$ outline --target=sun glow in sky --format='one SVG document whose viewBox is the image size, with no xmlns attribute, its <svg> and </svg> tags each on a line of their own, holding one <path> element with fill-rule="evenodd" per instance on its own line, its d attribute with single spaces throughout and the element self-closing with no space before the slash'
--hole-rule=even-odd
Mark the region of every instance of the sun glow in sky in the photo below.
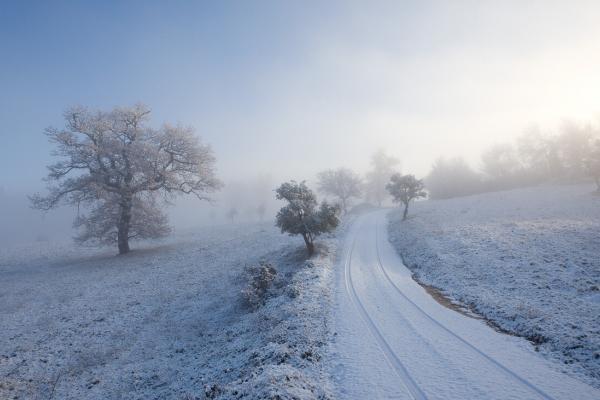
<svg viewBox="0 0 600 400">
<path fill-rule="evenodd" d="M 463 155 L 476 167 L 480 152 L 487 146 L 512 139 L 533 124 L 552 130 L 565 118 L 596 122 L 600 106 L 600 2 L 568 1 L 338 2 L 143 2 L 16 2 L 0 5 L 0 144 L 0 183 L 7 191 L 30 192 L 41 187 L 50 148 L 42 132 L 47 125 L 62 127 L 62 110 L 75 103 L 105 109 L 143 101 L 154 109 L 154 123 L 167 121 L 192 125 L 215 150 L 222 179 L 270 173 L 279 178 L 311 179 L 320 168 L 348 166 L 364 172 L 370 154 L 380 147 L 402 159 L 403 170 L 425 176 L 435 157 Z"/>
</svg>

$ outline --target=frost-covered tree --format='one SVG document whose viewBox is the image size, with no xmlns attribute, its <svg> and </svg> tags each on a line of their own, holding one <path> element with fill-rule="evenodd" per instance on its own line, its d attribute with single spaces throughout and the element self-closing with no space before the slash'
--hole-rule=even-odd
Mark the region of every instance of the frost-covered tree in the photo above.
<svg viewBox="0 0 600 400">
<path fill-rule="evenodd" d="M 426 193 L 424 187 L 423 180 L 416 179 L 413 175 L 409 175 L 393 174 L 389 183 L 385 186 L 393 198 L 394 202 L 399 202 L 404 205 L 403 220 L 407 219 L 409 205 L 410 201 L 417 198 L 426 197 Z"/>
<path fill-rule="evenodd" d="M 280 228 L 282 233 L 286 232 L 290 235 L 301 235 L 303 238 L 308 251 L 311 256 L 314 252 L 314 239 L 321 234 L 333 231 L 339 224 L 339 214 L 340 210 L 337 205 L 331 205 L 324 201 L 319 206 L 315 195 L 306 185 L 304 181 L 299 183 L 295 181 L 291 181 L 282 184 L 276 191 L 276 199 L 287 201 L 287 205 L 281 208 L 276 217 L 276 226 Z"/>
<path fill-rule="evenodd" d="M 220 188 L 221 184 L 216 178 L 214 170 L 215 158 L 209 146 L 201 144 L 191 128 L 167 125 L 155 130 L 147 125 L 151 110 L 142 104 L 131 107 L 116 108 L 111 111 L 91 111 L 82 107 L 74 107 L 65 112 L 66 125 L 65 129 L 48 128 L 45 133 L 56 148 L 54 154 L 61 159 L 48 167 L 48 195 L 37 194 L 31 197 L 32 207 L 43 210 L 49 210 L 63 204 L 82 206 L 89 214 L 79 214 L 74 225 L 81 230 L 76 240 L 83 242 L 117 243 L 120 255 L 128 252 L 130 239 L 155 238 L 169 233 L 167 219 L 160 207 L 179 194 L 191 194 L 200 199 L 208 200 L 208 194 Z"/>
<path fill-rule="evenodd" d="M 318 190 L 323 193 L 334 197 L 338 199 L 341 205 L 342 210 L 344 214 L 347 212 L 348 203 L 351 198 L 357 198 L 361 196 L 361 188 L 362 182 L 360 176 L 348 168 L 339 168 L 334 170 L 332 169 L 323 171 L 318 174 Z"/>
<path fill-rule="evenodd" d="M 381 206 L 383 202 L 387 197 L 386 185 L 392 175 L 396 172 L 395 167 L 399 165 L 399 161 L 397 158 L 387 155 L 382 149 L 372 155 L 371 160 L 371 170 L 367 172 L 365 186 L 366 196 L 367 200 L 373 202 L 379 206 Z"/>
</svg>

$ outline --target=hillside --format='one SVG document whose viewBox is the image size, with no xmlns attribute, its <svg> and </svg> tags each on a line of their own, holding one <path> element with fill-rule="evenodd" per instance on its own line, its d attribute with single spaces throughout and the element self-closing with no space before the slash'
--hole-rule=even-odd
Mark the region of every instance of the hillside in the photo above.
<svg viewBox="0 0 600 400">
<path fill-rule="evenodd" d="M 262 398 L 277 396 L 284 398 L 313 398 L 325 396 L 328 385 L 319 362 L 327 333 L 329 277 L 332 254 L 322 247 L 320 255 L 308 260 L 301 241 L 282 234 L 269 224 L 240 224 L 202 229 L 177 235 L 161 242 L 138 244 L 136 249 L 126 256 L 115 256 L 115 249 L 85 249 L 66 243 L 49 242 L 0 249 L 0 326 L 0 399 L 52 398 L 59 399 L 143 399 Z M 249 283 L 247 268 L 262 261 L 271 262 L 278 272 L 264 305 L 256 310 L 245 307 L 240 291 Z"/>
<path fill-rule="evenodd" d="M 530 339 L 536 349 L 561 363 L 564 371 L 579 377 L 600 388 L 600 199 L 591 183 L 582 185 L 544 186 L 478 195 L 455 199 L 417 202 L 412 207 L 409 219 L 402 223 L 400 211 L 391 212 L 389 225 L 390 239 L 418 281 L 437 288 L 450 299 L 469 308 L 484 317 L 501 330 Z"/>
</svg>

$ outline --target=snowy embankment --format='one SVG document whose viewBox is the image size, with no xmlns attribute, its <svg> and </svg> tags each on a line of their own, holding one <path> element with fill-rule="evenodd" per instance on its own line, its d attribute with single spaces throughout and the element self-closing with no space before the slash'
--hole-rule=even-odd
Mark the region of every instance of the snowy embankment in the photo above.
<svg viewBox="0 0 600 400">
<path fill-rule="evenodd" d="M 577 376 L 596 387 L 600 387 L 600 197 L 594 193 L 594 185 L 545 186 L 484 194 L 447 200 L 417 202 L 412 206 L 410 218 L 402 223 L 400 210 L 390 213 L 390 239 L 418 281 L 439 289 L 452 300 L 473 310 L 501 329 L 530 339 L 536 349 L 561 363 L 563 371 Z"/>
<path fill-rule="evenodd" d="M 307 261 L 301 240 L 282 235 L 273 227 L 262 224 L 212 228 L 176 236 L 158 244 L 146 244 L 126 256 L 114 256 L 114 249 L 90 250 L 52 243 L 0 250 L 0 398 L 113 399 L 296 398 L 327 398 L 329 383 L 319 360 L 328 335 L 331 268 L 335 250 L 335 239 L 328 240 L 328 249 L 323 247 L 319 255 Z M 262 261 L 271 263 L 278 271 L 264 306 L 254 311 L 245 308 L 240 293 L 248 283 L 244 268 Z"/>
</svg>

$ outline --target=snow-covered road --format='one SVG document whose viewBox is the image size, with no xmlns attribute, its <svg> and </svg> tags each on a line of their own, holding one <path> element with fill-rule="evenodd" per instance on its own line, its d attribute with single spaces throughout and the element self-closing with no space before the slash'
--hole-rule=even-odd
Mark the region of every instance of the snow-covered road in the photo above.
<svg viewBox="0 0 600 400">
<path fill-rule="evenodd" d="M 360 216 L 348 231 L 336 278 L 334 320 L 335 339 L 330 354 L 331 373 L 335 380 L 339 398 L 352 399 L 599 399 L 600 391 L 563 374 L 552 364 L 535 353 L 525 340 L 496 332 L 480 320 L 469 317 L 440 305 L 420 286 L 416 283 L 387 239 L 386 211 L 377 211 Z"/>
</svg>

